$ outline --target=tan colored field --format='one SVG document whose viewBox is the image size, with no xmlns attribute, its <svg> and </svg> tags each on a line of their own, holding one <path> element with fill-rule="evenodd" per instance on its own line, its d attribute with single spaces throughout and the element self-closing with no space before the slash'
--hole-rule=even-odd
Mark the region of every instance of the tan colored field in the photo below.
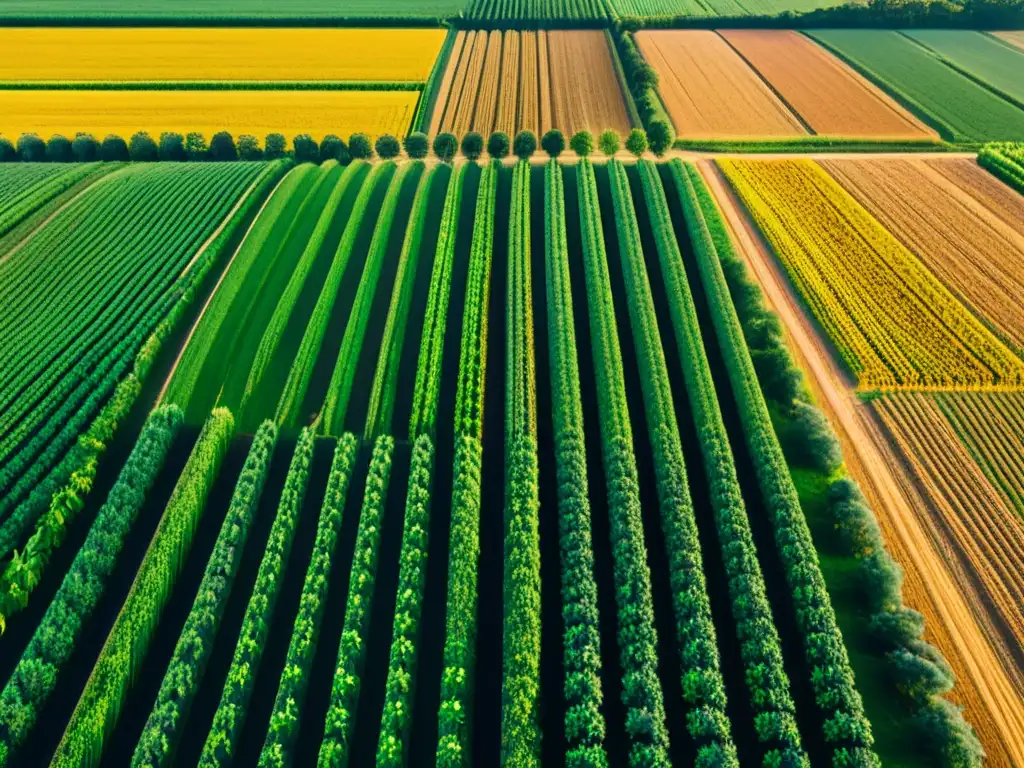
<svg viewBox="0 0 1024 768">
<path fill-rule="evenodd" d="M 642 54 L 659 75 L 659 91 L 680 138 L 701 139 L 746 139 L 805 136 L 807 132 L 797 119 L 734 50 L 716 33 L 710 30 L 638 31 L 635 38 Z"/>
<path fill-rule="evenodd" d="M 512 136 L 520 130 L 528 129 L 540 134 L 554 127 L 569 135 L 583 129 L 596 133 L 610 128 L 626 135 L 631 127 L 623 96 L 617 81 L 606 35 L 601 31 L 556 31 L 544 32 L 493 31 L 487 32 L 468 32 L 462 47 L 457 40 L 440 92 L 431 126 L 431 133 L 449 131 L 460 137 L 472 130 L 487 136 L 493 131 L 502 131 Z"/>
<path fill-rule="evenodd" d="M 794 110 L 816 134 L 851 138 L 898 139 L 938 138 L 934 131 L 922 124 L 907 111 L 841 61 L 803 35 L 793 31 L 777 30 L 722 30 L 719 34 L 764 78 L 788 106 Z"/>
<path fill-rule="evenodd" d="M 1024 50 L 1024 31 L 1005 31 L 1003 32 L 994 32 L 993 34 L 997 37 L 1015 46 Z"/>
<path fill-rule="evenodd" d="M 460 30 L 457 34 L 446 67 L 446 71 L 437 95 L 429 130 L 429 135 L 436 135 L 439 131 L 439 127 L 448 109 L 449 99 L 455 85 L 456 75 L 464 50 L 472 45 L 472 38 L 475 32 Z"/>
<path fill-rule="evenodd" d="M 1002 182 L 971 159 L 966 161 L 962 158 L 942 158 L 932 157 L 924 161 L 927 166 L 941 174 L 958 187 L 979 202 L 984 209 L 995 215 L 1024 237 L 1024 198 L 1012 188 Z"/>
<path fill-rule="evenodd" d="M 1024 350 L 1024 236 L 987 209 L 983 203 L 960 187 L 974 178 L 966 169 L 974 165 L 972 160 L 945 160 L 940 162 L 964 166 L 960 181 L 955 184 L 924 161 L 915 159 L 870 160 L 844 158 L 820 162 L 833 176 L 892 233 L 899 239 L 980 318 L 1013 347 Z M 1024 198 L 1017 196 L 1016 217 L 1024 221 Z"/>
</svg>

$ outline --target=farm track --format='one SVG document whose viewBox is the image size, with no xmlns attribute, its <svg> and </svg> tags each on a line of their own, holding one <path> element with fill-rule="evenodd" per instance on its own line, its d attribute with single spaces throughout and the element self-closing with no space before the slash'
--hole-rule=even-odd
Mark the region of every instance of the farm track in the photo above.
<svg viewBox="0 0 1024 768">
<path fill-rule="evenodd" d="M 1006 670 L 1012 664 L 1009 649 L 992 643 L 970 605 L 986 606 L 971 584 L 949 570 L 945 553 L 938 548 L 929 532 L 923 503 L 896 472 L 898 465 L 868 407 L 861 404 L 852 394 L 853 381 L 830 354 L 828 343 L 818 333 L 770 251 L 713 164 L 705 161 L 699 165 L 726 217 L 735 241 L 763 288 L 770 305 L 779 313 L 794 351 L 820 404 L 840 436 L 848 469 L 862 487 L 877 516 L 890 552 L 905 571 L 903 593 L 907 603 L 926 615 L 926 638 L 943 652 L 959 680 L 950 698 L 965 707 L 966 715 L 984 745 L 990 765 L 1007 766 L 1024 764 L 1024 682 Z"/>
</svg>

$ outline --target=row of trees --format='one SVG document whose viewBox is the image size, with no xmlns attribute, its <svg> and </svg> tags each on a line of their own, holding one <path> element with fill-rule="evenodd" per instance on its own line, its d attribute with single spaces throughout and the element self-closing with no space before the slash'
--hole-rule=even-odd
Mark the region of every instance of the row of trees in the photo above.
<svg viewBox="0 0 1024 768">
<path fill-rule="evenodd" d="M 256 136 L 241 134 L 237 140 L 227 131 L 217 132 L 207 144 L 204 134 L 163 132 L 157 141 L 147 132 L 139 131 L 127 140 L 112 134 L 99 141 L 90 133 L 78 133 L 73 140 L 57 134 L 45 141 L 36 134 L 22 134 L 15 144 L 0 136 L 0 162 L 68 162 L 121 161 L 154 162 L 268 160 L 291 157 L 297 162 L 324 162 L 331 159 L 346 163 L 353 159 L 394 158 L 404 152 L 412 159 L 426 158 L 431 152 L 442 161 L 451 161 L 460 151 L 469 160 L 476 160 L 486 152 L 490 157 L 501 159 L 513 154 L 522 159 L 529 159 L 538 149 L 538 138 L 532 131 L 522 131 L 513 138 L 502 132 L 494 132 L 488 139 L 476 132 L 467 133 L 461 140 L 452 133 L 441 133 L 431 142 L 425 133 L 413 132 L 401 140 L 385 133 L 373 141 L 364 133 L 351 134 L 347 143 L 336 135 L 327 135 L 319 143 L 307 134 L 296 135 L 289 150 L 284 135 L 277 133 L 266 135 L 262 148 Z M 592 154 L 596 148 L 610 157 L 620 149 L 621 137 L 614 131 L 605 131 L 596 138 L 589 131 L 580 131 L 567 140 L 562 132 L 556 129 L 546 132 L 539 142 L 540 147 L 554 159 L 570 147 L 580 158 Z M 633 129 L 626 138 L 623 146 L 638 157 L 649 149 L 660 156 L 672 145 L 671 135 L 648 135 L 643 129 Z"/>
</svg>

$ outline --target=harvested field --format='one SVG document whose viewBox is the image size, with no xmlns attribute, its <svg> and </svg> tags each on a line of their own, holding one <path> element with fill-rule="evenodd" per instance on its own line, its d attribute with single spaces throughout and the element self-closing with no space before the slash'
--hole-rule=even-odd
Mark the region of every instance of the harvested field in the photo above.
<svg viewBox="0 0 1024 768">
<path fill-rule="evenodd" d="M 1024 614 L 1019 610 L 1024 601 L 1024 520 L 1008 506 L 970 455 L 932 396 L 921 393 L 902 393 L 875 399 L 871 405 L 925 501 L 935 529 L 944 539 L 944 548 L 959 565 L 976 579 L 985 605 L 989 606 L 992 620 L 989 629 L 994 642 L 1001 643 L 1010 651 L 1018 667 L 1014 675 L 1019 678 L 1024 659 Z"/>
<path fill-rule="evenodd" d="M 1024 237 L 987 209 L 984 204 L 922 160 L 862 160 L 845 158 L 820 162 L 862 205 L 899 239 L 979 317 L 1016 350 L 1024 349 L 1024 241 Z M 940 161 L 948 168 L 954 165 L 978 168 L 970 159 Z M 1024 222 L 1024 197 L 1017 196 L 1016 218 Z M 970 184 L 965 171 L 959 183 Z"/>
<path fill-rule="evenodd" d="M 437 95 L 429 130 L 429 135 L 436 135 L 439 131 L 439 127 L 447 111 L 457 72 L 464 50 L 471 46 L 473 37 L 477 33 L 470 31 L 461 30 L 457 32 Z"/>
<path fill-rule="evenodd" d="M 696 30 L 639 31 L 634 37 L 642 54 L 659 75 L 661 97 L 674 123 L 678 137 L 686 139 L 746 139 L 805 136 L 809 132 L 738 54 L 716 32 Z"/>
<path fill-rule="evenodd" d="M 463 44 L 457 41 L 441 92 L 446 99 L 438 98 L 432 133 L 449 131 L 460 137 L 471 130 L 487 136 L 493 131 L 502 131 L 511 136 L 527 128 L 541 134 L 551 128 L 558 128 L 568 135 L 584 129 L 597 133 L 609 128 L 625 135 L 631 127 L 622 92 L 617 81 L 606 36 L 603 31 L 493 31 L 467 32 Z"/>
<path fill-rule="evenodd" d="M 933 157 L 924 161 L 930 168 L 941 174 L 980 203 L 984 209 L 995 215 L 1024 237 L 1024 212 L 1022 208 L 1024 201 L 1020 194 L 994 176 L 975 162 L 954 158 L 941 158 Z"/>
<path fill-rule="evenodd" d="M 722 30 L 719 34 L 754 68 L 817 135 L 896 140 L 907 139 L 938 138 L 935 132 L 921 123 L 916 118 L 845 64 L 803 35 L 793 31 L 779 30 Z"/>
<path fill-rule="evenodd" d="M 971 393 L 940 393 L 935 396 L 936 401 L 971 455 L 1007 504 L 1024 517 L 1024 393 Z"/>
<path fill-rule="evenodd" d="M 953 66 L 992 87 L 1019 103 L 1024 102 L 1024 53 L 1007 46 L 985 33 L 969 30 L 930 29 L 909 31 L 905 34 L 935 52 Z"/>
<path fill-rule="evenodd" d="M 1024 50 L 1024 31 L 1002 31 L 991 33 L 1002 40 L 1023 50 Z"/>
</svg>

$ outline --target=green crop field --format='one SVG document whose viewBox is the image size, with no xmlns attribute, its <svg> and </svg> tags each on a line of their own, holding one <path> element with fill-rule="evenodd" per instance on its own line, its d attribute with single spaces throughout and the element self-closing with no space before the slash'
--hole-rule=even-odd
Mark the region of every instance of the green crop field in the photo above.
<svg viewBox="0 0 1024 768">
<path fill-rule="evenodd" d="M 958 30 L 915 30 L 904 33 L 936 53 L 955 67 L 985 83 L 1015 100 L 1019 105 L 1024 103 L 1024 52 L 984 33 Z"/>
<path fill-rule="evenodd" d="M 898 32 L 877 30 L 819 30 L 810 33 L 812 37 L 836 52 L 922 116 L 929 120 L 945 134 L 945 138 L 961 141 L 1024 140 L 1024 111 L 945 64 L 940 59 Z M 1010 69 L 1005 77 L 1013 77 Z"/>
</svg>

